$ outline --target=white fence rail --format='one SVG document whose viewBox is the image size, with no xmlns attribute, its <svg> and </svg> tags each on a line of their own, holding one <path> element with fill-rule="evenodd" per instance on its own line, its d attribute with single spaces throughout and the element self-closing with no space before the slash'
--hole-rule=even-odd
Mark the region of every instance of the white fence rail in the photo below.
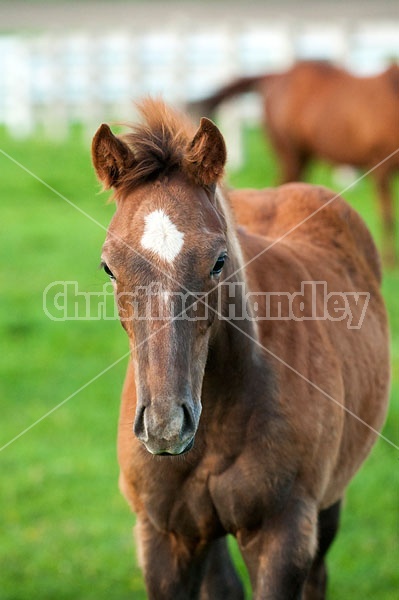
<svg viewBox="0 0 399 600">
<path fill-rule="evenodd" d="M 92 33 L 43 34 L 34 36 L 14 34 L 0 36 L 0 122 L 15 136 L 25 136 L 40 127 L 50 135 L 63 136 L 71 122 L 79 121 L 92 130 L 103 119 L 127 120 L 132 118 L 132 101 L 146 94 L 161 95 L 167 100 L 179 104 L 204 96 L 235 75 L 271 71 L 287 68 L 297 58 L 315 58 L 330 59 L 360 73 L 371 73 L 382 69 L 391 59 L 399 60 L 399 19 L 397 22 L 365 23 L 349 28 L 342 25 L 321 23 L 292 29 L 291 24 L 273 23 L 267 26 L 253 26 L 241 29 L 227 26 L 189 32 L 171 28 L 135 33 L 117 31 L 99 35 Z M 243 114 L 256 114 L 256 107 L 252 106 Z"/>
</svg>

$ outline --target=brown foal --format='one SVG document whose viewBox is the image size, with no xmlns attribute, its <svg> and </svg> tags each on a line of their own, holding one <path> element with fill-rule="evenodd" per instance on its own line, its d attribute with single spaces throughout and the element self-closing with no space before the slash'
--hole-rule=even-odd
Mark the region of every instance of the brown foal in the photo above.
<svg viewBox="0 0 399 600">
<path fill-rule="evenodd" d="M 380 292 L 381 273 L 378 255 L 368 230 L 356 212 L 326 188 L 290 183 L 274 190 L 229 192 L 221 187 L 226 153 L 223 137 L 215 125 L 204 117 L 196 133 L 189 122 L 159 101 L 146 100 L 141 106 L 144 121 L 123 136 L 114 136 L 106 124 L 101 126 L 93 139 L 93 160 L 99 179 L 114 190 L 116 208 L 103 249 L 102 262 L 114 285 L 121 321 L 129 337 L 131 356 L 123 393 L 118 438 L 121 488 L 137 516 L 137 547 L 149 599 L 242 600 L 244 591 L 230 559 L 225 535 L 235 535 L 250 576 L 254 598 L 275 600 L 324 599 L 326 591 L 325 555 L 337 531 L 340 505 L 347 485 L 368 454 L 385 419 L 389 382 L 388 333 L 385 309 Z"/>
</svg>

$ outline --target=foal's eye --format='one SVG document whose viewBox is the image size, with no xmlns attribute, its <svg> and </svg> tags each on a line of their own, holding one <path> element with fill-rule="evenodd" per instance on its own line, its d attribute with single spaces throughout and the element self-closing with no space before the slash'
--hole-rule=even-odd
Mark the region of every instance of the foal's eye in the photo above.
<svg viewBox="0 0 399 600">
<path fill-rule="evenodd" d="M 115 280 L 115 276 L 114 275 L 106 263 L 102 263 L 102 266 L 105 272 L 110 278 L 110 279 Z"/>
<path fill-rule="evenodd" d="M 227 255 L 224 251 L 218 258 L 211 271 L 211 276 L 216 276 L 220 274 L 224 266 Z"/>
</svg>

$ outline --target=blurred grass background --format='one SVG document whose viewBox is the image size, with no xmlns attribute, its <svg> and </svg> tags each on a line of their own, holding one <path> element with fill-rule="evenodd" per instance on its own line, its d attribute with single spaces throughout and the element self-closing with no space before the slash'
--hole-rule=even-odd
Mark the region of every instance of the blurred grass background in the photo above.
<svg viewBox="0 0 399 600">
<path fill-rule="evenodd" d="M 0 453 L 0 600 L 53 600 L 146 598 L 140 572 L 136 566 L 131 529 L 134 519 L 117 488 L 116 434 L 120 395 L 127 361 L 126 357 Z M 0 331 L 3 345 L 1 367 L 1 415 L 0 448 L 124 355 L 129 350 L 123 329 L 116 321 L 77 321 L 53 322 L 44 315 L 42 304 L 43 289 L 53 281 L 78 281 L 80 291 L 101 291 L 106 278 L 97 268 L 105 232 L 14 162 L 0 153 L 2 197 L 0 210 L 2 230 L 0 239 L 1 277 Z M 349 488 L 340 533 L 330 555 L 330 599 L 372 600 L 394 600 L 399 586 L 398 561 L 398 452 L 380 439 L 365 466 Z M 90 161 L 89 143 L 83 143 L 80 130 L 72 130 L 68 140 L 58 144 L 36 137 L 19 143 L 0 131 L 0 148 L 107 228 L 114 209 L 99 192 Z M 260 130 L 249 130 L 246 137 L 246 165 L 228 178 L 233 185 L 259 187 L 276 184 L 277 166 Z M 386 271 L 383 286 L 391 323 L 393 376 L 390 413 L 383 434 L 398 445 L 399 441 L 399 342 L 398 271 Z M 380 243 L 378 215 L 372 182 L 364 178 L 344 196 L 360 212 Z M 311 169 L 308 179 L 340 190 L 329 167 L 318 164 Z M 246 577 L 240 558 L 232 541 L 236 561 Z"/>
</svg>

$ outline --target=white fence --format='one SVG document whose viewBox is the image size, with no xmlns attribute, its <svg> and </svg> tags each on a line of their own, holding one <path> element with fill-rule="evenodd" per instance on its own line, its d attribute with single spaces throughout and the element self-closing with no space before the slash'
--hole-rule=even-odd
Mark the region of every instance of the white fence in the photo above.
<svg viewBox="0 0 399 600">
<path fill-rule="evenodd" d="M 207 94 L 236 75 L 285 69 L 297 58 L 317 58 L 330 59 L 358 73 L 371 73 L 380 70 L 392 59 L 399 60 L 399 19 L 397 22 L 365 23 L 354 26 L 315 24 L 293 28 L 291 24 L 277 23 L 242 28 L 223 26 L 190 32 L 171 28 L 135 33 L 119 31 L 98 35 L 91 33 L 44 34 L 35 36 L 12 34 L 0 36 L 0 122 L 15 136 L 25 136 L 40 127 L 50 135 L 63 136 L 71 122 L 80 121 L 92 131 L 101 120 L 124 120 L 132 118 L 132 101 L 146 94 L 161 95 L 167 100 L 179 105 Z M 248 115 L 256 115 L 256 105 L 249 105 L 251 109 L 243 112 Z"/>
</svg>

